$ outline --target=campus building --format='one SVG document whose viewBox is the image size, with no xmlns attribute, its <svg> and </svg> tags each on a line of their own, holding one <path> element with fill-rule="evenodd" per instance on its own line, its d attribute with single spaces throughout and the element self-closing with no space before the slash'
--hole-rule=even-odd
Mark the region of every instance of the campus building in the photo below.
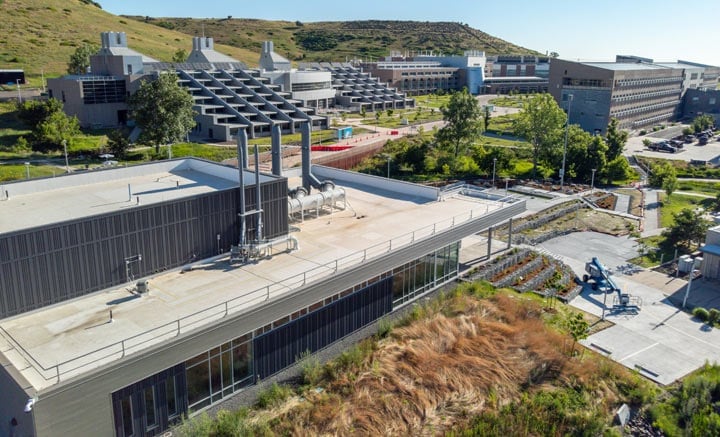
<svg viewBox="0 0 720 437">
<path fill-rule="evenodd" d="M 717 86 L 718 68 L 680 61 L 676 63 L 656 63 L 649 59 L 632 56 L 618 56 L 615 62 L 576 62 L 558 59 L 553 59 L 550 65 L 549 91 L 558 102 L 569 114 L 570 123 L 578 124 L 588 132 L 604 134 L 611 118 L 617 118 L 621 129 L 636 130 L 671 121 L 683 117 L 682 98 L 689 89 L 713 89 Z"/>
<path fill-rule="evenodd" d="M 550 58 L 530 55 L 497 55 L 488 57 L 485 68 L 485 78 L 482 93 L 487 94 L 507 94 L 513 92 L 522 94 L 547 92 L 549 72 Z"/>
<path fill-rule="evenodd" d="M 280 126 L 282 133 L 294 133 L 301 123 L 310 122 L 313 128 L 322 129 L 328 127 L 328 117 L 317 115 L 317 110 L 335 107 L 377 109 L 402 108 L 413 105 L 413 101 L 375 79 L 356 71 L 348 64 L 335 65 L 331 68 L 312 68 L 305 71 L 290 68 L 290 62 L 273 51 L 272 41 L 264 42 L 259 69 L 250 69 L 244 64 L 215 50 L 213 38 L 206 37 L 193 37 L 193 49 L 184 63 L 170 63 L 160 62 L 128 48 L 126 34 L 121 32 L 103 32 L 101 36 L 102 47 L 99 52 L 91 57 L 91 70 L 88 74 L 67 76 L 48 80 L 49 97 L 61 100 L 66 114 L 78 117 L 82 127 L 119 127 L 133 124 L 128 113 L 127 99 L 138 89 L 142 80 L 151 80 L 161 74 L 176 74 L 180 85 L 184 86 L 193 97 L 196 126 L 190 133 L 191 137 L 202 140 L 232 141 L 240 130 L 245 129 L 251 138 L 269 135 L 273 126 Z"/>
<path fill-rule="evenodd" d="M 103 435 L 130 436 L 160 435 L 184 415 L 192 415 L 290 366 L 306 351 L 314 352 L 457 278 L 463 240 L 508 220 L 525 210 L 524 200 L 492 196 L 480 190 L 442 192 L 436 188 L 310 165 L 310 125 L 304 124 L 302 130 L 303 166 L 290 172 L 274 159 L 271 175 L 248 170 L 247 137 L 241 130 L 238 150 L 240 169 L 197 159 L 181 159 L 2 184 L 0 200 L 4 213 L 0 217 L 0 391 L 0 435 Z M 279 127 L 274 128 L 273 154 L 280 150 Z"/>
</svg>

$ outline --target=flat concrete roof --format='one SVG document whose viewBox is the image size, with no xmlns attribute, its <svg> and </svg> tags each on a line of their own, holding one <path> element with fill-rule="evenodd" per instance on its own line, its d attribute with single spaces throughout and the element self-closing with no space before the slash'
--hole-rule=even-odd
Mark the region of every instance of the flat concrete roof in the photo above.
<svg viewBox="0 0 720 437">
<path fill-rule="evenodd" d="M 175 270 L 149 278 L 150 295 L 139 297 L 131 291 L 134 284 L 127 284 L 0 321 L 0 351 L 36 390 L 57 384 L 57 371 L 64 380 L 121 358 L 124 350 L 130 354 L 174 338 L 177 334 L 175 320 L 183 319 L 181 332 L 185 333 L 224 317 L 224 302 L 234 299 L 229 313 L 239 313 L 257 304 L 294 291 L 303 285 L 303 274 L 310 283 L 333 275 L 336 259 L 342 269 L 359 265 L 365 256 L 370 259 L 411 243 L 452 226 L 503 208 L 502 202 L 458 195 L 436 202 L 409 194 L 361 186 L 362 178 L 383 179 L 372 176 L 355 176 L 352 183 L 337 185 L 345 189 L 348 202 L 347 208 L 313 218 L 315 214 L 306 214 L 306 222 L 291 224 L 298 229 L 290 234 L 299 241 L 299 250 L 281 254 L 255 264 L 231 265 L 226 257 L 194 264 L 190 271 Z M 152 179 L 145 182 L 151 186 L 161 183 Z M 290 180 L 290 186 L 300 185 L 298 180 Z M 217 305 L 213 310 L 201 311 Z"/>
<path fill-rule="evenodd" d="M 54 178 L 46 178 L 6 184 L 0 184 L 0 207 L 3 212 L 0 216 L 0 234 L 60 222 L 168 201 L 238 186 L 238 169 L 196 159 L 181 159 L 135 166 L 77 173 Z M 245 172 L 245 183 L 254 185 L 254 173 Z M 261 183 L 272 177 L 262 174 Z"/>
<path fill-rule="evenodd" d="M 605 62 L 582 62 L 583 65 L 606 69 L 611 70 L 621 71 L 644 70 L 652 70 L 665 69 L 669 68 L 659 65 L 655 64 L 639 63 Z"/>
</svg>

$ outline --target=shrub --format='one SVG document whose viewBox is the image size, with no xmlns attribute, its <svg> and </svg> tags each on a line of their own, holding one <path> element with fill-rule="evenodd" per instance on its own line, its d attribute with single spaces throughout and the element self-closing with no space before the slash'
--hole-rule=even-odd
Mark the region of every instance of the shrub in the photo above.
<svg viewBox="0 0 720 437">
<path fill-rule="evenodd" d="M 709 316 L 709 312 L 704 308 L 700 307 L 697 307 L 693 309 L 692 313 L 695 317 L 704 322 L 708 321 Z"/>
<path fill-rule="evenodd" d="M 321 381 L 323 373 L 323 369 L 318 358 L 310 353 L 310 351 L 306 351 L 301 354 L 300 361 L 300 365 L 302 376 L 304 383 L 313 386 L 317 385 Z"/>
<path fill-rule="evenodd" d="M 708 311 L 707 323 L 711 325 L 714 325 L 720 321 L 720 310 L 716 309 L 717 308 L 713 308 Z"/>
<path fill-rule="evenodd" d="M 259 408 L 270 408 L 279 405 L 293 394 L 293 390 L 289 386 L 276 384 L 278 383 L 274 381 L 271 386 L 259 392 L 258 394 L 256 403 Z"/>
<path fill-rule="evenodd" d="M 647 130 L 643 129 L 639 131 L 639 135 L 645 135 L 647 134 Z"/>
<path fill-rule="evenodd" d="M 391 332 L 393 328 L 393 322 L 385 318 L 381 318 L 378 323 L 377 338 L 386 338 Z"/>
</svg>

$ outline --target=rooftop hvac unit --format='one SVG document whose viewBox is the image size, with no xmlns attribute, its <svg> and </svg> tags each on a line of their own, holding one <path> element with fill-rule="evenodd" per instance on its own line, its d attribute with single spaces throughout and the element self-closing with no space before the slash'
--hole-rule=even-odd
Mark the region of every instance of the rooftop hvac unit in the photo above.
<svg viewBox="0 0 720 437">
<path fill-rule="evenodd" d="M 678 270 L 682 273 L 687 273 L 691 271 L 693 267 L 693 260 L 691 256 L 689 255 L 682 255 L 678 260 Z"/>
<path fill-rule="evenodd" d="M 148 280 L 141 280 L 137 282 L 136 287 L 138 293 L 140 294 L 144 294 L 149 293 L 150 289 L 149 288 L 149 284 Z"/>
</svg>

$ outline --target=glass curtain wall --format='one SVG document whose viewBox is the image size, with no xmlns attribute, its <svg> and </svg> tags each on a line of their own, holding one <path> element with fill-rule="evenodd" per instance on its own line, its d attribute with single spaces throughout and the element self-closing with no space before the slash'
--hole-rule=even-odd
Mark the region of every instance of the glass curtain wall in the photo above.
<svg viewBox="0 0 720 437">
<path fill-rule="evenodd" d="M 414 299 L 428 291 L 456 277 L 458 270 L 459 241 L 397 268 L 393 269 L 393 307 L 398 307 Z"/>
<path fill-rule="evenodd" d="M 252 334 L 247 334 L 192 358 L 186 362 L 186 373 L 188 400 L 188 407 L 192 410 L 198 410 L 229 395 L 235 391 L 252 383 Z"/>
</svg>

